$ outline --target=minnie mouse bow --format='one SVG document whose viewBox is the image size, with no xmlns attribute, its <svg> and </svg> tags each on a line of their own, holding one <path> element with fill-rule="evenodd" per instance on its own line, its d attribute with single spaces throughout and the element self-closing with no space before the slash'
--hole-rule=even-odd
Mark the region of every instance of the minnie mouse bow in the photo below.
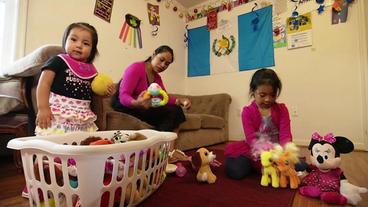
<svg viewBox="0 0 368 207">
<path fill-rule="evenodd" d="M 336 140 L 336 139 L 332 133 L 329 133 L 322 137 L 321 135 L 316 132 L 315 131 L 312 135 L 312 139 L 314 140 L 321 141 L 325 141 L 331 144 L 337 141 Z"/>
</svg>

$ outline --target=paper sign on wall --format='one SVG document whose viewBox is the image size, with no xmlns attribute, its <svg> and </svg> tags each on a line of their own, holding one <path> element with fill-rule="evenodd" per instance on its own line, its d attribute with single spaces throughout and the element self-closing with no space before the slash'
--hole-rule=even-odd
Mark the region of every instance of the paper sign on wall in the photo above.
<svg viewBox="0 0 368 207">
<path fill-rule="evenodd" d="M 104 20 L 108 22 L 110 22 L 112 10 L 113 2 L 115 0 L 96 0 L 94 11 L 94 14 Z"/>
<path fill-rule="evenodd" d="M 302 47 L 311 46 L 312 44 L 312 25 L 311 12 L 295 17 L 291 17 L 287 18 L 286 27 L 287 25 L 287 41 L 288 49 L 293 49 Z"/>
</svg>

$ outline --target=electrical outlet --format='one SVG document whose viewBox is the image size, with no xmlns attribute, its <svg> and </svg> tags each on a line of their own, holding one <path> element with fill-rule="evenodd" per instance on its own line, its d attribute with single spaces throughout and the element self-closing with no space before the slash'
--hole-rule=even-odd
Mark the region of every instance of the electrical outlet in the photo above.
<svg viewBox="0 0 368 207">
<path fill-rule="evenodd" d="M 298 110 L 296 106 L 292 106 L 294 107 L 291 107 L 291 116 L 294 117 L 298 117 Z"/>
</svg>

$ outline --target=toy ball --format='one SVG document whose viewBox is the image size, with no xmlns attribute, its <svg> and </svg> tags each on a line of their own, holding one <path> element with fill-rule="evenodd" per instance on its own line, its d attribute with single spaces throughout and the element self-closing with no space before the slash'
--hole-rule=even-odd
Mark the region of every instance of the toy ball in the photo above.
<svg viewBox="0 0 368 207">
<path fill-rule="evenodd" d="M 113 82 L 111 78 L 107 75 L 105 74 L 99 73 L 94 79 L 91 84 L 92 88 L 92 91 L 98 95 L 99 95 L 103 96 L 107 94 L 108 90 L 108 88 Z"/>
</svg>

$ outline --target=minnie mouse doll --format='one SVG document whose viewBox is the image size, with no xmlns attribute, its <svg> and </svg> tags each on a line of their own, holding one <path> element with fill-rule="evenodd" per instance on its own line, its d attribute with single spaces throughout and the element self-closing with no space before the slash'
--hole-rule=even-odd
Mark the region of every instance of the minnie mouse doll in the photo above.
<svg viewBox="0 0 368 207">
<path fill-rule="evenodd" d="M 344 205 L 348 203 L 356 205 L 359 200 L 353 199 L 357 195 L 360 199 L 359 192 L 354 195 L 348 194 L 340 194 L 344 191 L 341 188 L 340 183 L 348 182 L 342 171 L 339 167 L 341 163 L 340 153 L 351 153 L 354 149 L 354 145 L 348 138 L 340 136 L 335 137 L 332 133 L 322 136 L 315 132 L 312 136 L 308 149 L 312 152 L 310 158 L 311 164 L 310 169 L 307 169 L 308 174 L 302 179 L 301 186 L 299 189 L 300 194 L 309 197 L 319 198 L 326 203 L 333 204 Z M 360 187 L 354 186 L 356 188 Z"/>
</svg>

